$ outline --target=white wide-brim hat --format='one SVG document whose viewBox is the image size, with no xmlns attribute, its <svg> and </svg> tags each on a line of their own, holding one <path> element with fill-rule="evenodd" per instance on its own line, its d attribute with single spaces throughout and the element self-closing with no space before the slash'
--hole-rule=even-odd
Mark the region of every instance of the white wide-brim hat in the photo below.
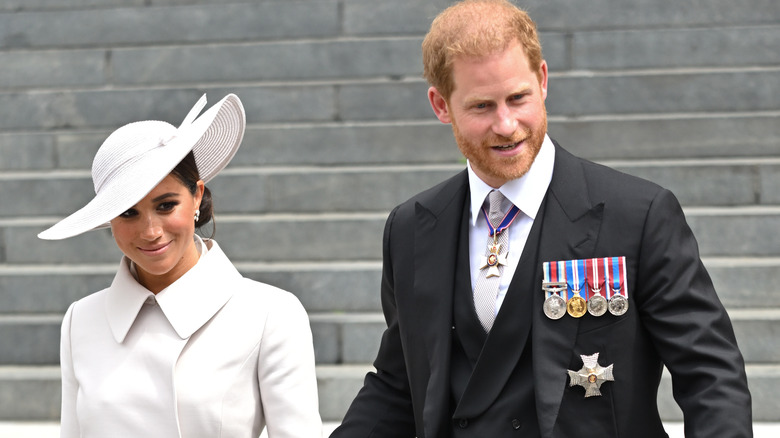
<svg viewBox="0 0 780 438">
<path fill-rule="evenodd" d="M 237 96 L 229 94 L 197 118 L 206 103 L 206 95 L 201 97 L 178 128 L 164 121 L 141 121 L 128 124 L 114 131 L 103 143 L 95 156 L 92 167 L 92 176 L 96 195 L 87 205 L 37 235 L 40 239 L 53 240 L 69 238 L 85 232 L 110 226 L 109 222 L 138 203 L 149 193 L 192 151 L 202 180 L 207 183 L 226 166 L 238 150 L 244 135 L 246 121 L 243 105 Z"/>
</svg>

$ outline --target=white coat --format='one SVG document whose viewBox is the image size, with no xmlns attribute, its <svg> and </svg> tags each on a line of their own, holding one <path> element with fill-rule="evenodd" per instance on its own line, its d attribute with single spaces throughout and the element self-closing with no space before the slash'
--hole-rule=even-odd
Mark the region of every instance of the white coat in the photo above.
<svg viewBox="0 0 780 438">
<path fill-rule="evenodd" d="M 61 343 L 62 396 L 61 437 L 110 438 L 257 438 L 266 424 L 269 438 L 320 438 L 322 426 L 318 411 L 317 388 L 311 330 L 305 310 L 295 296 L 283 290 L 242 277 L 213 239 L 196 265 L 183 276 L 156 296 L 139 284 L 131 273 L 129 259 L 124 258 L 110 287 L 81 299 L 70 306 L 63 321 Z"/>
</svg>

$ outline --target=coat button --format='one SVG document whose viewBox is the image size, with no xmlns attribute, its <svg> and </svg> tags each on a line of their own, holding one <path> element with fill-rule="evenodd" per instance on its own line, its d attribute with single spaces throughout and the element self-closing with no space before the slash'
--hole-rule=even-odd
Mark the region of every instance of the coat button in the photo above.
<svg viewBox="0 0 780 438">
<path fill-rule="evenodd" d="M 458 420 L 458 426 L 461 428 L 467 428 L 469 424 L 468 420 L 466 419 L 462 419 Z"/>
<path fill-rule="evenodd" d="M 522 425 L 521 421 L 517 419 L 513 419 L 512 422 L 512 427 L 516 430 L 520 429 Z"/>
</svg>

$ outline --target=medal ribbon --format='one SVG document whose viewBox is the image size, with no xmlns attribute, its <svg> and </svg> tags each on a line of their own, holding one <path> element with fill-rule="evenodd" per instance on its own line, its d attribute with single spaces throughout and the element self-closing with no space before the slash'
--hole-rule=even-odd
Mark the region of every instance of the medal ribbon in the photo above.
<svg viewBox="0 0 780 438">
<path fill-rule="evenodd" d="M 544 279 L 544 283 L 552 283 L 565 282 L 565 275 L 565 271 L 562 265 L 563 262 L 543 262 Z M 552 290 L 546 289 L 546 298 L 552 295 L 555 292 Z M 565 290 L 561 290 L 559 293 L 561 294 L 562 298 L 567 299 Z M 563 280 L 559 279 L 560 274 L 564 276 Z"/>
<path fill-rule="evenodd" d="M 568 284 L 567 279 L 567 270 L 565 261 L 556 261 L 558 276 L 556 281 L 559 282 Z M 568 300 L 568 287 L 562 291 L 562 297 L 564 300 Z"/>
<path fill-rule="evenodd" d="M 587 284 L 587 276 L 585 268 L 586 264 L 586 260 L 575 260 L 577 276 L 575 282 L 577 284 L 579 284 L 579 290 L 582 297 L 587 300 L 588 296 L 586 291 L 585 284 Z"/>
<path fill-rule="evenodd" d="M 517 217 L 520 211 L 520 210 L 517 206 L 513 206 L 510 210 L 505 216 L 500 223 L 498 227 L 494 228 L 490 220 L 487 212 L 483 206 L 482 211 L 485 217 L 489 230 L 489 236 L 494 236 L 494 234 L 499 234 L 511 225 L 511 224 Z"/>
<path fill-rule="evenodd" d="M 597 259 L 586 259 L 586 270 L 591 276 L 593 283 L 586 282 L 588 285 L 588 299 L 593 293 L 594 295 L 594 290 L 599 288 L 599 282 L 598 263 Z"/>
<path fill-rule="evenodd" d="M 610 260 L 610 272 L 612 280 L 611 284 L 611 288 L 614 289 L 614 293 L 621 294 L 622 285 L 621 264 L 621 258 L 616 257 L 612 257 Z"/>
<path fill-rule="evenodd" d="M 610 299 L 612 292 L 610 280 L 611 276 L 610 275 L 610 258 L 599 259 L 599 269 L 604 275 L 604 282 L 605 298 Z"/>
<path fill-rule="evenodd" d="M 628 298 L 628 292 L 626 278 L 625 265 L 626 261 L 624 256 L 620 257 L 612 257 L 612 264 L 613 284 L 616 286 L 615 289 L 617 293 L 624 295 L 625 298 Z"/>
<path fill-rule="evenodd" d="M 571 283 L 567 282 L 568 287 L 572 289 L 572 296 L 574 296 L 574 291 L 581 291 L 584 285 L 585 280 L 584 277 L 584 260 L 570 260 L 565 262 L 566 268 L 567 277 L 571 279 Z M 579 279 L 583 279 L 582 281 Z"/>
<path fill-rule="evenodd" d="M 544 278 L 543 283 L 550 283 L 551 275 L 550 270 L 551 266 L 551 262 L 544 262 L 543 265 Z M 546 293 L 545 298 L 549 297 L 552 293 L 550 291 L 546 291 Z"/>
</svg>

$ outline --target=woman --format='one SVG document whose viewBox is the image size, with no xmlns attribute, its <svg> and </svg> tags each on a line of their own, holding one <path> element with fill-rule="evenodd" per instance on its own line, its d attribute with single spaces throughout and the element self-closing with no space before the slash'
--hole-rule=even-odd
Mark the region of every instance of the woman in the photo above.
<svg viewBox="0 0 780 438">
<path fill-rule="evenodd" d="M 267 423 L 269 437 L 321 437 L 311 331 L 305 310 L 292 294 L 242 277 L 214 240 L 200 238 L 194 231 L 212 219 L 211 195 L 205 184 L 230 162 L 243 138 L 245 123 L 244 108 L 236 95 L 227 96 L 196 119 L 206 102 L 204 95 L 178 129 L 161 121 L 143 121 L 124 125 L 109 136 L 95 155 L 92 172 L 96 195 L 86 206 L 38 235 L 43 239 L 61 239 L 109 226 L 124 256 L 111 286 L 73 303 L 63 319 L 61 345 L 62 391 L 61 437 L 183 437 L 258 437 Z"/>
</svg>

